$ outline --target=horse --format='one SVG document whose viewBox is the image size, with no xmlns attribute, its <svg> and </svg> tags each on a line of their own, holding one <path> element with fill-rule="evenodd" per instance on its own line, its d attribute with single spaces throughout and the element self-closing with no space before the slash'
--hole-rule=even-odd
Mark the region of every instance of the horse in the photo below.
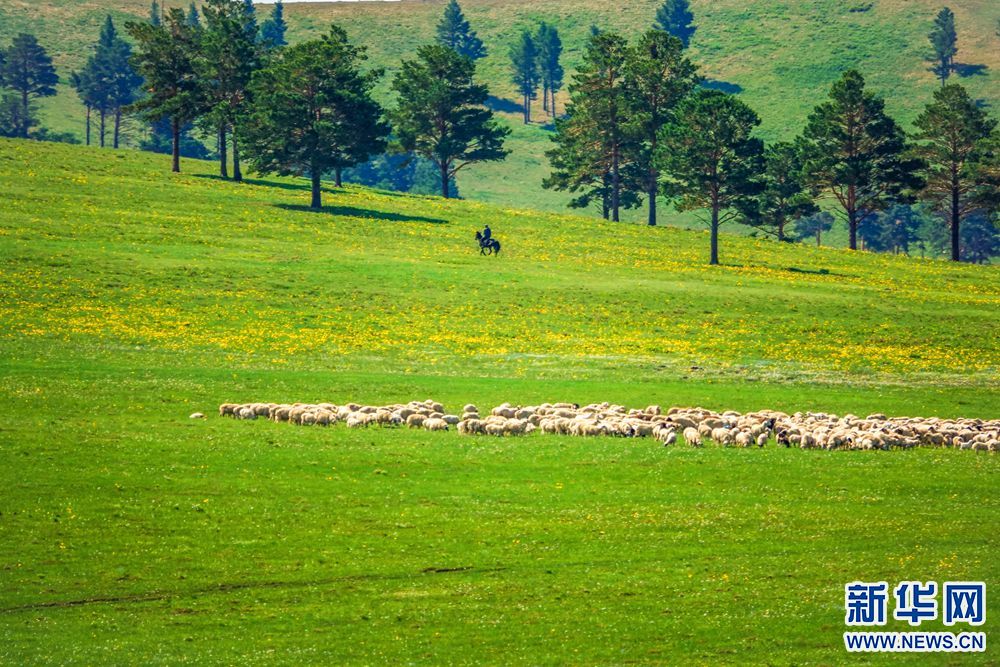
<svg viewBox="0 0 1000 667">
<path fill-rule="evenodd" d="M 481 255 L 499 254 L 502 245 L 496 239 L 492 238 L 487 239 L 483 237 L 482 233 L 480 231 L 476 231 L 475 237 L 479 245 Z"/>
</svg>

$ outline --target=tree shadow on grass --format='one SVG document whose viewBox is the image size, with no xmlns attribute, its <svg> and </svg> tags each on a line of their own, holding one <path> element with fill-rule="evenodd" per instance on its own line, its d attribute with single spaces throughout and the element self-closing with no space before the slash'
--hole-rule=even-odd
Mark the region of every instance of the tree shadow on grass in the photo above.
<svg viewBox="0 0 1000 667">
<path fill-rule="evenodd" d="M 984 64 L 974 64 L 954 63 L 953 67 L 955 72 L 959 77 L 964 78 L 975 76 L 984 76 L 989 67 Z"/>
<path fill-rule="evenodd" d="M 448 220 L 420 216 L 416 216 L 344 206 L 324 206 L 318 210 L 306 205 L 276 204 L 275 206 L 282 209 L 291 211 L 331 215 L 394 222 L 419 222 L 435 224 L 448 224 Z"/>
<path fill-rule="evenodd" d="M 728 94 L 738 94 L 743 92 L 743 87 L 735 83 L 707 78 L 701 80 L 700 84 L 703 88 L 717 90 L 721 91 Z"/>
<path fill-rule="evenodd" d="M 278 181 L 244 177 L 240 183 L 245 184 L 264 187 L 269 187 L 293 191 L 305 191 L 307 192 L 311 190 L 311 184 L 304 181 L 300 183 L 283 181 Z M 225 179 L 218 175 L 208 174 L 195 174 L 194 177 L 205 179 L 237 184 L 232 178 Z M 324 181 L 322 188 L 323 192 L 336 193 L 342 192 L 342 190 Z"/>
<path fill-rule="evenodd" d="M 523 113 L 523 105 L 504 98 L 489 95 L 485 103 L 486 107 L 494 111 L 505 113 Z"/>
<path fill-rule="evenodd" d="M 727 268 L 744 269 L 763 268 L 776 271 L 783 271 L 796 274 L 837 277 L 848 277 L 849 274 L 833 272 L 826 268 L 814 269 L 809 269 L 791 266 L 784 267 L 767 265 L 749 265 L 721 262 L 720 266 Z"/>
<path fill-rule="evenodd" d="M 825 268 L 817 269 L 805 269 L 797 267 L 783 267 L 783 270 L 794 273 L 818 275 L 828 275 L 832 276 L 841 275 L 832 272 Z"/>
</svg>

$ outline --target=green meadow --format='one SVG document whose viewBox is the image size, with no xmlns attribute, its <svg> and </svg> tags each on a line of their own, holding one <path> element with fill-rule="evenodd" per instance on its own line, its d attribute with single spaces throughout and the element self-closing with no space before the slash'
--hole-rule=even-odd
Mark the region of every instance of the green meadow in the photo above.
<svg viewBox="0 0 1000 667">
<path fill-rule="evenodd" d="M 723 234 L 720 267 L 707 267 L 707 234 L 466 202 L 328 185 L 322 212 L 308 211 L 308 183 L 295 179 L 218 180 L 212 163 L 184 161 L 182 174 L 169 174 L 167 156 L 0 139 L 0 656 L 1 664 L 403 664 L 869 664 L 843 650 L 843 585 L 853 580 L 1000 581 L 997 456 L 947 448 L 881 452 L 668 447 L 650 441 L 542 436 L 500 439 L 382 428 L 352 430 L 221 419 L 214 410 L 225 401 L 355 401 L 379 404 L 432 397 L 451 407 L 568 400 L 841 413 L 998 418 L 1000 285 L 997 268 L 794 245 Z M 499 257 L 480 257 L 471 235 L 487 222 L 504 245 Z M 961 664 L 993 664 L 997 623 L 990 606 L 986 654 L 961 656 Z"/>
</svg>

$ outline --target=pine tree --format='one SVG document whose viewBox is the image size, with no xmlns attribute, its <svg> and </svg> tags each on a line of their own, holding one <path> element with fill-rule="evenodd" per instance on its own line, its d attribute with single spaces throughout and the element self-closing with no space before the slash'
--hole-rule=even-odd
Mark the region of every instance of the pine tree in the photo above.
<svg viewBox="0 0 1000 667">
<path fill-rule="evenodd" d="M 187 18 L 188 24 L 193 27 L 200 27 L 200 19 L 198 10 L 195 3 L 191 1 L 189 8 Z"/>
<path fill-rule="evenodd" d="M 172 123 L 169 117 L 165 117 L 150 124 L 148 134 L 140 139 L 138 146 L 140 150 L 169 155 L 173 153 L 173 134 Z M 200 160 L 208 160 L 211 156 L 210 151 L 191 134 L 195 128 L 193 122 L 187 122 L 179 128 L 179 153 L 181 157 Z"/>
<path fill-rule="evenodd" d="M 1000 222 L 994 209 L 992 216 L 988 211 L 981 209 L 969 215 L 962 229 L 962 260 L 970 263 L 987 264 L 993 258 L 1000 254 Z"/>
<path fill-rule="evenodd" d="M 83 70 L 71 72 L 70 82 L 78 96 L 85 109 L 85 145 L 90 146 L 91 142 L 91 118 L 94 106 L 94 101 L 92 95 L 92 83 L 90 76 L 89 68 L 85 67 Z"/>
<path fill-rule="evenodd" d="M 270 17 L 261 25 L 260 34 L 260 38 L 266 49 L 270 50 L 287 45 L 286 35 L 287 27 L 283 14 L 283 3 L 279 0 L 273 7 Z"/>
<path fill-rule="evenodd" d="M 105 147 L 106 124 L 107 114 L 111 107 L 111 82 L 114 75 L 113 69 L 114 65 L 110 61 L 118 36 L 110 14 L 106 20 L 101 32 L 96 51 L 93 57 L 94 65 L 94 75 L 95 83 L 100 87 L 101 103 L 98 108 L 100 116 L 99 137 L 101 147 Z"/>
<path fill-rule="evenodd" d="M 122 119 L 125 109 L 136 101 L 142 78 L 135 70 L 132 64 L 132 47 L 130 43 L 117 34 L 109 16 L 106 27 L 112 32 L 112 38 L 107 41 L 108 46 L 100 55 L 100 59 L 105 69 L 108 80 L 108 97 L 109 109 L 113 116 L 113 148 L 117 149 L 120 144 Z"/>
<path fill-rule="evenodd" d="M 253 0 L 242 0 L 245 17 L 245 23 L 248 36 L 258 40 L 259 37 L 259 26 L 257 21 L 256 8 Z"/>
<path fill-rule="evenodd" d="M 710 209 L 709 227 L 711 233 L 710 264 L 719 264 L 718 246 L 720 225 L 738 217 L 744 201 L 759 194 L 761 190 L 761 174 L 763 170 L 763 143 L 751 133 L 761 123 L 756 113 L 736 97 L 716 90 L 702 89 L 685 99 L 679 106 L 672 121 L 664 127 L 657 157 L 665 178 L 663 192 L 680 211 Z"/>
<path fill-rule="evenodd" d="M 146 97 L 130 105 L 130 109 L 140 112 L 147 120 L 158 121 L 166 118 L 170 120 L 172 140 L 172 171 L 180 172 L 180 145 L 182 128 L 199 114 L 204 103 L 204 92 L 199 84 L 195 66 L 200 46 L 200 30 L 189 25 L 182 9 L 170 9 L 161 25 L 131 22 L 126 25 L 127 30 L 136 42 L 138 49 L 132 60 L 137 71 L 145 79 Z"/>
<path fill-rule="evenodd" d="M 80 72 L 73 75 L 72 82 L 87 111 L 86 142 L 89 146 L 91 133 L 90 122 L 91 113 L 96 111 L 98 115 L 98 142 L 100 147 L 105 147 L 107 113 L 110 107 L 110 84 L 107 67 L 103 61 L 106 51 L 106 42 L 108 38 L 108 26 L 106 22 L 100 40 L 93 54 L 89 56 L 84 67 Z"/>
<path fill-rule="evenodd" d="M 604 219 L 618 218 L 620 209 L 637 208 L 641 202 L 636 192 L 641 189 L 641 175 L 636 161 L 626 159 L 636 155 L 637 143 L 629 125 L 627 113 L 633 110 L 625 85 L 624 71 L 627 55 L 627 45 L 621 36 L 596 30 L 592 31 L 583 66 L 569 87 L 570 99 L 566 106 L 565 117 L 555 120 L 556 131 L 552 139 L 556 146 L 546 153 L 553 171 L 543 182 L 543 187 L 580 194 L 568 203 L 570 208 L 584 208 L 596 202 Z"/>
<path fill-rule="evenodd" d="M 154 26 L 158 26 L 162 25 L 162 19 L 163 17 L 162 12 L 157 0 L 152 0 L 150 11 L 149 23 Z"/>
<path fill-rule="evenodd" d="M 312 184 L 311 207 L 317 209 L 322 207 L 321 179 L 323 174 L 344 165 L 348 158 L 357 164 L 384 150 L 388 127 L 382 119 L 382 109 L 370 96 L 380 72 L 364 74 L 358 68 L 365 58 L 363 49 L 350 45 L 343 30 L 334 25 L 329 35 L 321 39 L 303 42 L 287 48 L 254 76 L 251 88 L 254 104 L 245 130 L 250 161 L 257 172 L 308 176 Z"/>
<path fill-rule="evenodd" d="M 800 146 L 804 158 L 803 169 L 806 182 L 815 194 L 828 193 L 836 199 L 848 224 L 851 249 L 857 249 L 857 227 L 865 218 L 895 203 L 908 203 L 912 198 L 909 194 L 923 185 L 917 173 L 920 161 L 907 156 L 905 136 L 894 120 L 885 113 L 883 100 L 866 90 L 863 76 L 855 70 L 848 70 L 831 88 L 828 101 L 818 105 L 809 116 Z"/>
<path fill-rule="evenodd" d="M 822 234 L 832 229 L 835 219 L 833 215 L 826 211 L 821 211 L 816 213 L 798 218 L 793 225 L 793 230 L 797 239 L 801 241 L 807 238 L 815 238 L 817 247 L 821 247 L 821 240 Z"/>
<path fill-rule="evenodd" d="M 525 29 L 517 43 L 512 46 L 510 52 L 512 81 L 516 87 L 522 98 L 524 124 L 530 123 L 531 118 L 531 101 L 536 98 L 539 85 L 540 73 L 538 62 L 538 55 L 534 40 L 529 32 Z"/>
<path fill-rule="evenodd" d="M 105 146 L 107 116 L 111 113 L 114 124 L 113 133 L 113 146 L 118 149 L 123 109 L 135 101 L 137 90 L 142 81 L 131 65 L 131 45 L 119 36 L 110 15 L 106 19 L 94 53 L 88 60 L 84 70 L 79 73 L 74 82 L 88 113 L 88 144 L 89 140 L 89 116 L 92 109 L 99 113 L 99 142 L 101 147 Z"/>
<path fill-rule="evenodd" d="M 3 91 L 0 95 L 0 136 L 7 137 L 19 137 L 21 133 L 21 127 L 32 127 L 37 121 L 30 105 L 26 116 L 20 98 L 15 94 Z"/>
<path fill-rule="evenodd" d="M 886 210 L 868 218 L 865 224 L 859 227 L 859 235 L 863 241 L 866 250 L 874 252 L 887 252 L 895 254 L 909 254 L 911 244 L 915 246 L 920 239 L 920 232 L 924 219 L 919 210 L 906 204 L 896 204 Z"/>
<path fill-rule="evenodd" d="M 600 135 L 600 128 L 593 117 L 577 112 L 572 99 L 566 106 L 566 114 L 555 121 L 556 131 L 551 138 L 557 146 L 546 152 L 552 171 L 542 182 L 543 188 L 580 193 L 567 204 L 571 208 L 586 208 L 597 203 L 605 220 L 610 219 L 612 191 L 607 154 L 593 138 Z M 619 188 L 619 206 L 623 209 L 634 209 L 642 205 L 637 193 L 640 187 Z M 621 183 L 640 183 L 639 175 L 630 165 L 625 165 L 621 173 Z"/>
<path fill-rule="evenodd" d="M 548 111 L 553 119 L 556 117 L 556 96 L 563 84 L 564 71 L 560 62 L 563 46 L 556 27 L 543 21 L 539 26 L 535 41 L 538 52 L 538 59 L 543 92 L 543 110 Z"/>
<path fill-rule="evenodd" d="M 343 171 L 367 160 L 373 155 L 383 152 L 387 147 L 387 140 L 390 130 L 388 122 L 384 120 L 385 113 L 381 106 L 372 100 L 371 91 L 375 84 L 384 74 L 384 69 L 375 69 L 364 75 L 364 95 L 355 93 L 343 111 L 344 115 L 350 120 L 349 129 L 344 134 L 345 140 L 335 148 L 332 162 L 336 186 L 341 188 Z M 330 39 L 340 40 L 345 49 L 351 49 L 344 31 L 335 27 L 331 32 Z M 358 62 L 366 61 L 365 48 L 355 50 Z"/>
<path fill-rule="evenodd" d="M 762 176 L 763 189 L 758 196 L 744 201 L 741 211 L 744 218 L 742 222 L 774 235 L 779 241 L 787 240 L 786 226 L 801 217 L 813 215 L 819 210 L 805 184 L 802 173 L 802 156 L 799 150 L 794 144 L 786 142 L 777 142 L 764 149 L 765 166 Z"/>
<path fill-rule="evenodd" d="M 693 25 L 694 16 L 690 9 L 688 0 L 665 0 L 663 4 L 657 11 L 654 27 L 680 39 L 684 47 L 688 47 L 697 27 Z"/>
<path fill-rule="evenodd" d="M 960 84 L 948 84 L 936 91 L 932 100 L 914 122 L 917 131 L 913 137 L 917 142 L 914 152 L 924 160 L 924 168 L 921 172 L 927 183 L 918 196 L 948 217 L 951 234 L 951 260 L 960 261 L 961 223 L 963 218 L 974 210 L 983 206 L 983 200 L 998 190 L 979 169 L 980 162 L 988 153 L 988 141 L 998 123 L 985 114 Z"/>
<path fill-rule="evenodd" d="M 449 182 L 461 168 L 477 162 L 503 160 L 510 151 L 503 148 L 503 143 L 510 130 L 500 125 L 484 105 L 488 97 L 488 88 L 474 81 L 475 67 L 473 60 L 441 45 L 428 45 L 418 49 L 416 60 L 405 61 L 392 83 L 392 88 L 398 95 L 398 106 L 390 115 L 397 138 L 397 149 L 414 152 L 433 161 L 441 174 L 442 197 L 450 197 Z"/>
<path fill-rule="evenodd" d="M 59 79 L 53 66 L 51 58 L 33 35 L 21 32 L 13 40 L 10 46 L 6 51 L 0 76 L 6 86 L 19 95 L 21 102 L 21 110 L 18 127 L 13 128 L 17 137 L 27 138 L 33 121 L 30 105 L 31 100 L 55 95 Z"/>
<path fill-rule="evenodd" d="M 577 191 L 589 185 L 602 193 L 602 213 L 606 211 L 613 221 L 620 221 L 620 209 L 625 207 L 624 193 L 641 187 L 636 173 L 639 144 L 632 122 L 633 109 L 626 84 L 625 70 L 628 48 L 625 38 L 610 32 L 600 32 L 589 39 L 583 61 L 570 86 L 569 122 L 557 123 L 556 148 L 548 153 L 555 172 L 542 184 L 547 187 Z M 593 199 L 594 192 L 579 203 Z"/>
<path fill-rule="evenodd" d="M 219 133 L 220 175 L 227 177 L 227 133 L 231 132 L 234 181 L 242 181 L 239 145 L 240 121 L 249 98 L 248 89 L 254 71 L 259 68 L 261 55 L 256 22 L 241 0 L 207 0 L 203 8 L 205 28 L 202 34 L 200 56 L 195 66 L 201 79 L 207 82 L 207 120 Z"/>
<path fill-rule="evenodd" d="M 932 64 L 931 71 L 937 75 L 943 86 L 954 69 L 954 58 L 957 53 L 957 37 L 954 13 L 947 7 L 943 7 L 935 18 L 934 25 L 928 36 L 934 53 L 929 60 Z"/>
<path fill-rule="evenodd" d="M 473 60 L 477 60 L 486 56 L 487 52 L 482 42 L 471 28 L 469 23 L 465 18 L 457 0 L 450 0 L 437 27 L 437 42 Z"/>
<path fill-rule="evenodd" d="M 631 130 L 637 133 L 641 143 L 639 149 L 638 166 L 644 176 L 645 191 L 648 199 L 648 225 L 657 225 L 656 201 L 659 188 L 659 174 L 654 157 L 658 148 L 660 132 L 669 120 L 676 107 L 697 85 L 696 67 L 684 56 L 682 44 L 679 39 L 659 30 L 650 30 L 642 36 L 628 52 L 625 67 L 626 86 L 631 105 Z"/>
</svg>

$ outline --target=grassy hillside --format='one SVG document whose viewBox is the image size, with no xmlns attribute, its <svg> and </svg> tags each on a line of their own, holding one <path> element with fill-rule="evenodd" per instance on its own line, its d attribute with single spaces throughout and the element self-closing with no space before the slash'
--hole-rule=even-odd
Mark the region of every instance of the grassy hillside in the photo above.
<svg viewBox="0 0 1000 667">
<path fill-rule="evenodd" d="M 4 321 L 8 329 L 82 345 L 80 352 L 100 356 L 108 351 L 85 343 L 94 336 L 119 340 L 122 345 L 199 351 L 225 363 L 331 369 L 344 364 L 445 373 L 470 354 L 491 371 L 561 377 L 676 377 L 695 365 L 699 376 L 918 384 L 991 383 L 1000 360 L 995 337 L 998 298 L 997 269 L 726 237 L 722 247 L 723 268 L 706 266 L 707 235 L 683 230 L 624 226 L 578 218 L 352 188 L 329 191 L 324 213 L 310 212 L 300 184 L 294 181 L 252 181 L 240 187 L 213 178 L 211 164 L 188 161 L 188 173 L 170 177 L 165 156 L 5 141 L 2 165 L 8 191 Z M 506 248 L 495 262 L 471 252 L 473 230 L 489 222 Z M 179 280 L 196 300 L 180 300 Z M 150 278 L 139 286 L 128 278 L 137 272 Z"/>
<path fill-rule="evenodd" d="M 931 0 L 814 0 L 809 2 L 713 0 L 692 0 L 699 28 L 690 51 L 705 76 L 730 90 L 738 90 L 763 118 L 762 135 L 768 139 L 789 138 L 799 131 L 808 112 L 844 69 L 856 66 L 865 72 L 873 88 L 887 98 L 889 110 L 907 125 L 930 98 L 936 84 L 923 59 L 929 47 L 925 35 L 942 3 Z M 462 195 L 485 202 L 562 211 L 569 197 L 540 189 L 540 181 L 549 171 L 543 153 L 550 146 L 548 130 L 540 125 L 522 126 L 513 100 L 519 99 L 508 80 L 508 48 L 520 30 L 546 20 L 558 25 L 566 48 L 567 81 L 580 57 L 591 24 L 633 35 L 649 27 L 659 0 L 643 0 L 624 4 L 602 0 L 551 0 L 541 3 L 518 0 L 466 0 L 461 5 L 491 52 L 480 66 L 481 76 L 500 99 L 495 106 L 515 130 L 510 142 L 513 153 L 504 164 L 477 166 L 459 177 Z M 333 21 L 343 25 L 355 42 L 369 46 L 372 64 L 388 69 L 381 93 L 388 103 L 388 84 L 401 59 L 411 56 L 418 45 L 431 40 L 445 0 L 396 2 L 290 4 L 285 8 L 293 40 L 317 36 Z M 25 0 L 0 0 L 0 39 L 22 29 L 35 31 L 52 50 L 64 73 L 81 63 L 107 12 L 123 19 L 148 14 L 147 0 L 124 0 L 112 3 L 53 0 L 42 7 Z M 994 32 L 1000 9 L 989 0 L 962 0 L 949 4 L 957 16 L 960 49 L 957 61 L 967 66 L 962 81 L 975 96 L 996 105 L 1000 88 L 1000 43 Z M 82 114 L 71 93 L 63 90 L 57 99 L 45 102 L 45 119 L 53 128 L 82 133 Z M 641 211 L 630 218 L 642 219 Z"/>
<path fill-rule="evenodd" d="M 384 429 L 349 431 L 219 419 L 211 410 L 225 400 L 356 400 L 380 403 L 433 396 L 449 405 L 607 400 L 624 403 L 989 417 L 1000 415 L 998 269 L 784 245 L 724 235 L 721 267 L 705 266 L 706 235 L 352 188 L 326 190 L 323 212 L 306 210 L 308 184 L 289 178 L 231 184 L 213 178 L 214 164 L 185 161 L 183 175 L 170 175 L 162 156 L 0 140 L 0 401 L 5 407 L 0 433 L 0 569 L 0 663 L 463 663 L 842 663 L 843 583 L 855 580 L 998 580 L 998 544 L 997 456 L 952 450 L 849 452 L 668 448 L 641 441 L 540 436 L 517 441 Z M 487 221 L 505 245 L 499 258 L 479 257 L 470 238 Z M 981 630 L 995 635 L 995 614 Z"/>
</svg>

